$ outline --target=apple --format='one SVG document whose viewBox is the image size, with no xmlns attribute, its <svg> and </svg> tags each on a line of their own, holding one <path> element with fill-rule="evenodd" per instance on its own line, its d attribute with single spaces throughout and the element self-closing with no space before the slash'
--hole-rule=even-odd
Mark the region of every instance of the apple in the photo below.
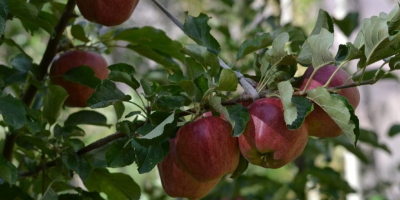
<svg viewBox="0 0 400 200">
<path fill-rule="evenodd" d="M 307 125 L 305 122 L 298 130 L 289 130 L 286 125 L 284 118 L 284 112 L 282 103 L 279 98 L 265 98 L 256 101 L 248 107 L 250 119 L 243 134 L 239 136 L 239 146 L 242 154 L 250 163 L 267 168 L 279 168 L 292 161 L 300 155 L 308 142 Z"/>
<path fill-rule="evenodd" d="M 72 82 L 64 80 L 62 75 L 69 71 L 70 69 L 82 66 L 87 66 L 91 68 L 95 72 L 95 76 L 100 79 L 104 79 L 108 78 L 109 73 L 107 61 L 100 55 L 92 52 L 80 51 L 71 51 L 62 55 L 56 60 L 54 61 L 50 70 L 50 78 L 53 84 L 62 86 L 68 93 L 69 95 L 65 103 L 66 106 L 73 107 L 85 107 L 87 106 L 86 102 L 90 97 L 95 90 L 87 86 Z"/>
<path fill-rule="evenodd" d="M 79 9 L 82 14 L 87 20 L 101 24 L 107 26 L 114 26 L 119 25 L 129 19 L 137 5 L 140 0 L 76 0 Z"/>
<path fill-rule="evenodd" d="M 170 151 L 161 163 L 158 164 L 158 168 L 163 188 L 168 195 L 175 198 L 199 199 L 207 195 L 218 183 L 220 179 L 215 180 L 207 183 L 203 183 L 198 181 L 188 174 L 180 164 L 176 156 L 175 143 L 175 139 L 170 139 Z"/>
<path fill-rule="evenodd" d="M 176 151 L 178 159 L 186 171 L 197 180 L 201 182 L 208 182 L 220 179 L 220 178 L 226 174 L 234 172 L 237 167 L 239 162 L 240 152 L 238 146 L 238 139 L 231 136 L 232 131 L 232 127 L 230 123 L 218 117 L 211 116 L 202 118 L 187 124 L 180 128 L 177 134 Z"/>
<path fill-rule="evenodd" d="M 306 122 L 308 123 L 309 127 L 308 126 L 310 136 L 321 137 L 327 138 L 340 136 L 344 133 L 340 128 L 322 108 L 314 103 L 314 111 L 306 117 Z M 324 85 L 328 80 L 337 68 L 337 67 L 332 65 L 328 65 L 321 68 L 316 73 L 308 86 L 307 91 Z M 360 95 L 359 90 L 355 87 L 351 88 L 347 88 L 340 91 L 337 93 L 347 98 L 350 104 L 355 110 L 359 104 L 360 100 Z M 341 68 L 329 84 L 329 87 L 341 86 L 345 83 L 350 76 Z M 314 70 L 313 67 L 309 67 L 306 71 L 303 77 L 303 82 L 301 88 L 303 90 L 310 77 Z M 354 83 L 351 79 L 347 84 Z"/>
</svg>

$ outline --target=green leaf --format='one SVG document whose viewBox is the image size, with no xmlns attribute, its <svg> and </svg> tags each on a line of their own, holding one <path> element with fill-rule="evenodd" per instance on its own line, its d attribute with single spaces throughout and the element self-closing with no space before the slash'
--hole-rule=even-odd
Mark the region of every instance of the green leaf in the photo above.
<svg viewBox="0 0 400 200">
<path fill-rule="evenodd" d="M 47 119 L 50 124 L 50 125 L 54 124 L 59 116 L 62 107 L 64 103 L 68 96 L 67 92 L 63 87 L 54 85 L 49 85 L 51 86 L 48 86 L 46 95 L 44 99 L 43 108 L 43 117 Z"/>
<path fill-rule="evenodd" d="M 333 38 L 333 33 L 330 32 L 324 28 L 322 28 L 321 32 L 317 35 L 310 36 L 307 40 L 306 43 L 308 43 L 310 47 L 312 54 L 312 64 L 315 70 L 317 70 L 322 67 L 334 63 L 334 58 L 333 60 L 331 53 L 330 55 L 329 48 L 332 46 L 334 37 Z"/>
<path fill-rule="evenodd" d="M 231 174 L 230 178 L 235 179 L 239 176 L 244 172 L 247 170 L 249 162 L 244 157 L 241 153 L 240 155 L 240 158 L 239 163 L 237 167 L 233 173 Z"/>
<path fill-rule="evenodd" d="M 4 88 L 10 85 L 15 84 L 21 84 L 25 83 L 27 77 L 27 73 L 18 71 L 18 70 L 14 68 L 10 68 L 6 66 L 2 65 L 0 65 L 0 88 Z"/>
<path fill-rule="evenodd" d="M 15 185 L 11 186 L 3 183 L 4 184 L 0 184 L 0 191 L 1 191 L 0 195 L 0 199 L 11 200 L 33 200 L 33 198 L 31 197 L 26 193 L 19 187 Z"/>
<path fill-rule="evenodd" d="M 223 106 L 221 102 L 221 97 L 216 96 L 212 96 L 209 100 L 209 104 L 211 108 L 212 108 L 219 113 L 223 115 L 226 119 L 232 123 L 230 120 L 229 115 L 229 113 L 226 107 Z"/>
<path fill-rule="evenodd" d="M 346 17 L 341 20 L 338 20 L 334 18 L 334 21 L 345 35 L 348 37 L 350 37 L 351 33 L 358 27 L 359 23 L 358 24 L 359 13 L 357 13 L 351 12 L 346 15 Z"/>
<path fill-rule="evenodd" d="M 197 17 L 193 17 L 186 14 L 186 16 L 185 21 L 183 29 L 186 35 L 187 35 L 191 38 L 198 44 L 207 47 L 207 49 L 211 52 L 216 55 L 221 51 L 221 48 L 217 40 L 210 34 L 211 28 L 208 24 L 208 20 L 211 18 L 206 15 L 202 13 Z"/>
<path fill-rule="evenodd" d="M 8 96 L 0 96 L 0 113 L 3 117 L 3 118 L 7 125 L 14 129 L 18 129 L 22 127 L 23 127 L 26 122 L 26 113 L 25 108 L 22 102 L 19 100 L 10 95 L 6 95 Z"/>
<path fill-rule="evenodd" d="M 46 154 L 51 157 L 55 157 L 56 156 L 56 152 L 53 150 L 49 148 L 49 143 L 41 138 L 36 136 L 36 137 L 28 135 L 19 135 L 17 139 L 17 144 L 22 147 L 27 148 L 25 149 L 30 150 L 34 148 L 32 147 L 37 147 L 37 149 L 39 149 L 45 154 Z"/>
<path fill-rule="evenodd" d="M 335 65 L 339 66 L 342 62 L 356 59 L 364 57 L 363 56 L 363 52 L 356 48 L 352 43 L 348 42 L 347 41 L 346 45 L 341 44 L 340 46 L 339 44 L 339 49 L 336 55 L 335 60 Z"/>
<path fill-rule="evenodd" d="M 194 80 L 201 76 L 201 75 L 206 74 L 206 73 L 203 67 L 196 61 L 193 58 L 189 57 L 185 57 L 185 61 L 186 71 L 187 76 L 191 79 L 189 80 Z"/>
<path fill-rule="evenodd" d="M 194 82 L 196 85 L 200 90 L 202 94 L 203 97 L 209 89 L 208 83 L 208 79 L 203 75 L 202 75 L 200 76 L 194 80 Z"/>
<path fill-rule="evenodd" d="M 233 129 L 233 134 L 232 132 L 233 137 L 239 137 L 244 131 L 248 122 L 250 119 L 250 115 L 247 108 L 243 106 L 240 104 L 235 104 L 237 105 L 226 107 L 226 108 L 229 114 L 229 119 L 234 122 Z"/>
<path fill-rule="evenodd" d="M 282 82 L 283 81 L 291 80 L 294 76 L 297 70 L 297 65 L 279 65 L 272 68 L 270 68 L 271 72 L 269 72 L 269 75 L 267 79 L 267 85 L 268 89 L 272 90 L 276 90 L 277 88 L 278 83 Z"/>
<path fill-rule="evenodd" d="M 362 23 L 361 29 L 354 42 L 354 46 L 360 49 L 364 47 L 364 51 L 365 57 L 359 61 L 358 67 L 363 68 L 371 64 L 380 60 L 388 57 L 398 52 L 399 50 L 391 48 L 391 45 L 398 43 L 400 36 L 399 32 L 394 35 L 389 35 L 388 26 L 386 21 L 387 20 L 376 16 L 371 17 L 373 18 L 364 19 Z"/>
<path fill-rule="evenodd" d="M 399 134 L 400 134 L 400 125 L 398 124 L 396 124 L 392 126 L 389 131 L 388 135 L 391 137 L 393 137 Z"/>
<path fill-rule="evenodd" d="M 139 54 L 156 62 L 167 68 L 167 70 L 175 69 L 176 70 L 180 70 L 179 65 L 169 56 L 165 54 L 163 54 L 147 46 L 141 45 L 128 45 L 127 48 L 132 50 Z"/>
<path fill-rule="evenodd" d="M 166 118 L 159 122 L 154 122 L 153 118 L 152 126 L 149 132 L 145 131 L 147 132 L 145 134 L 138 132 L 143 136 L 139 137 L 133 139 L 135 140 L 142 145 L 150 145 L 161 141 L 169 137 L 171 133 L 175 130 L 179 116 L 178 116 L 177 112 L 175 112 L 171 114 Z M 155 118 L 153 117 L 158 113 L 153 113 L 151 117 Z"/>
<path fill-rule="evenodd" d="M 307 98 L 298 96 L 293 96 L 292 98 L 292 102 L 297 108 L 297 117 L 295 121 L 291 124 L 286 126 L 291 130 L 299 129 L 302 125 L 304 122 L 306 117 L 314 110 L 314 106 L 312 102 L 310 102 Z"/>
<path fill-rule="evenodd" d="M 396 56 L 391 58 L 389 62 L 389 66 L 391 70 L 396 70 L 400 69 L 400 55 L 396 55 Z"/>
<path fill-rule="evenodd" d="M 332 18 L 330 16 L 327 12 L 321 9 L 320 8 L 318 18 L 314 28 L 310 36 L 317 35 L 319 35 L 323 29 L 325 29 L 329 32 L 333 34 L 334 30 Z M 299 56 L 298 55 L 297 61 L 301 64 L 305 66 L 308 66 L 312 64 L 312 58 L 314 54 L 308 42 L 305 42 L 302 47 L 302 49 Z M 333 41 L 333 36 L 332 39 Z"/>
<path fill-rule="evenodd" d="M 237 90 L 238 80 L 234 71 L 229 69 L 222 69 L 221 74 L 219 80 L 218 87 L 217 85 L 216 90 L 225 91 L 235 91 Z"/>
<path fill-rule="evenodd" d="M 390 154 L 391 154 L 391 152 L 388 147 L 384 144 L 379 143 L 378 135 L 374 132 L 362 129 L 360 131 L 359 141 L 365 143 L 366 143 L 374 147 L 379 148 L 385 151 Z"/>
<path fill-rule="evenodd" d="M 76 24 L 71 27 L 71 34 L 74 38 L 79 40 L 85 43 L 90 42 L 90 40 L 86 35 L 84 28 L 81 24 Z"/>
<path fill-rule="evenodd" d="M 288 55 L 285 50 L 284 47 L 287 42 L 289 42 L 289 35 L 287 32 L 283 32 L 278 35 L 274 40 L 272 44 L 272 48 L 267 51 L 264 56 L 267 62 L 271 64 L 273 68 L 274 67 L 278 65 L 291 65 L 296 64 L 296 59 L 295 55 Z"/>
<path fill-rule="evenodd" d="M 65 80 L 81 84 L 89 87 L 94 89 L 98 85 L 101 83 L 100 79 L 95 76 L 95 73 L 92 68 L 91 68 L 87 66 L 81 66 L 79 67 L 73 68 L 67 71 L 63 76 L 64 80 Z"/>
<path fill-rule="evenodd" d="M 9 10 L 8 7 L 8 0 L 0 0 L 0 37 L 4 34 L 6 26 L 6 23 L 8 15 Z"/>
<path fill-rule="evenodd" d="M 16 167 L 14 165 L 4 158 L 0 156 L 0 178 L 4 179 L 7 182 L 11 185 L 14 185 L 16 182 L 18 178 L 18 171 Z"/>
<path fill-rule="evenodd" d="M 39 12 L 36 7 L 32 4 L 25 2 L 27 1 L 21 0 L 11 0 L 13 1 L 8 1 L 9 5 L 9 11 L 17 18 L 18 18 L 24 23 L 33 24 L 31 25 L 37 26 L 43 29 L 51 35 L 52 35 L 54 31 L 54 27 L 48 22 L 44 20 L 39 17 Z"/>
<path fill-rule="evenodd" d="M 57 138 L 63 136 L 61 137 L 67 138 L 77 136 L 85 136 L 85 131 L 82 129 L 76 126 L 69 126 L 61 127 L 61 126 L 57 124 L 54 128 L 54 136 Z"/>
<path fill-rule="evenodd" d="M 160 52 L 163 54 L 168 55 L 181 61 L 183 61 L 184 57 L 180 52 L 182 46 L 179 42 L 171 40 L 166 34 L 163 30 L 157 29 L 150 27 L 146 26 L 141 28 L 132 28 L 123 30 L 119 32 L 115 35 L 114 40 L 121 40 L 129 42 L 134 46 L 142 46 L 152 50 L 156 52 Z"/>
<path fill-rule="evenodd" d="M 363 52 L 356 48 L 352 43 L 348 42 L 347 41 L 346 45 L 339 45 L 339 48 L 337 54 L 335 58 L 335 65 L 339 66 L 342 62 L 346 61 L 350 61 L 350 60 L 362 58 L 363 54 Z"/>
<path fill-rule="evenodd" d="M 23 53 L 20 53 L 12 59 L 11 63 L 14 67 L 16 69 L 21 72 L 27 72 L 32 69 L 33 59 L 27 55 Z"/>
<path fill-rule="evenodd" d="M 352 117 L 351 113 L 345 103 L 337 96 L 331 95 L 326 89 L 321 87 L 316 87 L 318 88 L 308 91 L 308 98 L 321 107 L 336 123 L 350 139 L 354 143 L 356 143 L 356 138 L 357 136 L 355 132 L 356 126 L 355 122 L 352 121 Z"/>
<path fill-rule="evenodd" d="M 115 64 L 108 67 L 110 71 L 109 78 L 111 80 L 117 82 L 121 82 L 126 84 L 132 88 L 136 90 L 137 89 L 140 87 L 140 83 L 134 78 L 134 74 L 136 73 L 134 67 L 130 65 L 123 63 L 119 63 L 121 64 Z"/>
<path fill-rule="evenodd" d="M 337 94 L 333 94 L 331 95 L 339 99 L 345 104 L 349 111 L 351 115 L 350 120 L 354 123 L 355 127 L 353 130 L 354 133 L 356 137 L 355 140 L 354 145 L 356 146 L 358 140 L 360 136 L 359 121 L 358 117 L 355 115 L 355 111 L 353 107 L 350 104 L 347 98 L 341 95 Z"/>
<path fill-rule="evenodd" d="M 256 36 L 254 38 L 246 40 L 240 47 L 237 54 L 237 58 L 235 59 L 239 60 L 247 55 L 266 47 L 271 45 L 273 40 L 273 39 L 270 34 L 271 33 L 264 33 L 264 34 Z"/>
<path fill-rule="evenodd" d="M 80 125 L 84 124 L 87 125 L 104 126 L 109 127 L 112 125 L 107 124 L 107 118 L 102 114 L 98 112 L 89 110 L 83 110 L 72 114 L 68 117 L 64 124 L 66 126 L 71 126 Z"/>
<path fill-rule="evenodd" d="M 390 35 L 394 35 L 396 31 L 399 31 L 400 29 L 400 11 L 399 7 L 400 3 L 398 3 L 393 10 L 389 13 L 387 21 L 388 20 L 390 21 L 388 27 L 389 33 Z"/>
<path fill-rule="evenodd" d="M 40 200 L 54 200 L 58 199 L 58 195 L 57 192 L 55 192 L 52 188 L 50 184 L 46 191 L 43 195 Z"/>
<path fill-rule="evenodd" d="M 178 83 L 192 99 L 197 102 L 201 101 L 202 97 L 202 93 L 193 81 L 189 80 L 183 80 Z"/>
<path fill-rule="evenodd" d="M 168 111 L 172 109 L 178 109 L 184 106 L 185 100 L 186 100 L 185 97 L 181 96 L 162 95 L 162 96 L 157 97 L 157 98 L 153 106 L 154 109 L 162 110 L 164 111 Z"/>
<path fill-rule="evenodd" d="M 90 191 L 93 191 L 105 193 L 107 195 L 107 199 L 112 200 L 118 200 L 122 199 L 137 200 L 141 197 L 141 191 L 139 186 L 134 181 L 130 176 L 122 173 L 111 173 L 106 169 L 95 169 L 85 183 L 86 188 Z"/>
<path fill-rule="evenodd" d="M 141 111 L 134 111 L 130 112 L 127 116 L 126 114 L 125 118 L 129 118 L 136 115 L 141 114 Z"/>
<path fill-rule="evenodd" d="M 161 88 L 159 84 L 157 82 L 153 82 L 153 83 L 151 86 L 143 77 L 140 82 L 141 82 L 142 87 L 145 94 L 145 98 L 150 101 L 152 102 L 157 94 Z"/>
<path fill-rule="evenodd" d="M 66 154 L 61 155 L 61 159 L 64 164 L 67 168 L 67 169 L 75 171 L 79 176 L 82 180 L 84 182 L 87 180 L 92 173 L 93 172 L 93 168 L 89 162 L 84 158 L 80 156 L 79 156 L 71 149 L 65 153 Z"/>
<path fill-rule="evenodd" d="M 117 120 L 120 120 L 122 117 L 125 111 L 125 107 L 123 103 L 122 102 L 118 102 L 120 103 L 117 103 L 113 105 L 114 107 L 115 112 L 117 116 Z"/>
<path fill-rule="evenodd" d="M 217 76 L 220 70 L 219 60 L 218 60 L 217 56 L 209 52 L 206 47 L 200 46 L 193 44 L 188 44 L 190 45 L 186 45 L 182 50 L 182 54 L 183 53 L 191 57 L 201 64 L 211 77 L 213 77 Z"/>
<path fill-rule="evenodd" d="M 311 32 L 310 36 L 315 35 L 319 35 L 323 28 L 327 30 L 331 33 L 335 32 L 334 31 L 334 28 L 332 19 L 328 12 L 327 12 L 324 10 L 320 9 L 319 11 L 319 15 L 318 16 L 317 21 L 312 32 Z"/>
<path fill-rule="evenodd" d="M 88 106 L 93 109 L 106 107 L 123 101 L 128 101 L 132 98 L 130 97 L 132 96 L 126 95 L 117 88 L 115 83 L 107 79 L 104 79 L 96 88 L 96 90 L 92 95 L 87 101 Z"/>
<path fill-rule="evenodd" d="M 170 148 L 170 144 L 168 140 L 165 140 L 157 144 L 149 146 L 150 147 L 144 147 L 142 146 L 134 140 L 132 140 L 132 146 L 135 150 L 136 158 L 136 162 L 138 166 L 138 170 L 140 174 L 147 173 L 151 171 L 158 163 L 162 162 L 163 158 L 168 154 Z"/>
<path fill-rule="evenodd" d="M 298 113 L 296 105 L 292 102 L 292 98 L 294 90 L 290 82 L 291 81 L 283 81 L 285 82 L 281 82 L 278 84 L 278 88 L 282 102 L 284 110 L 284 117 L 286 124 L 287 125 L 291 125 L 298 117 Z"/>
<path fill-rule="evenodd" d="M 130 165 L 134 162 L 135 158 L 135 154 L 134 150 L 126 138 L 122 138 L 118 140 L 117 140 L 111 144 L 108 148 L 106 153 L 105 156 L 107 162 L 107 166 L 110 167 L 115 168 L 124 167 Z"/>
</svg>

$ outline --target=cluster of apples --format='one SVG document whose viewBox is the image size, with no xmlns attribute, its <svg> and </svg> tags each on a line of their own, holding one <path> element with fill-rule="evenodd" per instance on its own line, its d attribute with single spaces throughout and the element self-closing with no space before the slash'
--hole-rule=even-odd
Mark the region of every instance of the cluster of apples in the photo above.
<svg viewBox="0 0 400 200">
<path fill-rule="evenodd" d="M 195 199 L 202 198 L 210 192 L 223 176 L 233 172 L 238 165 L 240 153 L 252 164 L 267 168 L 280 168 L 297 158 L 303 152 L 308 140 L 308 136 L 323 137 L 337 137 L 344 133 L 322 108 L 315 104 L 314 110 L 306 119 L 302 126 L 296 130 L 289 130 L 285 124 L 283 106 L 280 98 L 264 98 L 254 102 L 248 107 L 250 119 L 243 134 L 238 139 L 231 136 L 232 128 L 230 124 L 222 118 L 208 115 L 180 128 L 176 137 L 170 140 L 171 145 L 169 154 L 158 166 L 163 187 L 167 194 L 172 197 Z M 311 81 L 307 89 L 308 90 L 324 85 L 338 67 L 329 65 L 319 69 Z M 360 95 L 357 88 L 342 89 L 338 94 L 346 97 L 354 109 L 359 105 Z M 340 69 L 328 86 L 333 87 L 343 85 L 350 76 L 344 70 Z M 314 69 L 310 66 L 303 76 L 302 88 L 303 90 Z M 353 83 L 350 79 L 349 83 Z"/>
<path fill-rule="evenodd" d="M 234 172 L 239 163 L 240 153 L 252 164 L 267 168 L 280 168 L 297 158 L 303 152 L 308 140 L 308 136 L 322 137 L 322 138 L 339 136 L 343 133 L 339 127 L 322 108 L 315 104 L 313 112 L 307 116 L 302 126 L 296 130 L 289 130 L 285 124 L 283 106 L 280 98 L 265 98 L 256 101 L 248 106 L 250 119 L 243 134 L 237 138 L 231 136 L 232 126 L 222 117 L 215 117 L 208 113 L 193 122 L 187 124 L 180 128 L 175 138 L 170 139 L 170 152 L 158 166 L 163 188 L 169 196 L 193 199 L 199 199 L 208 194 L 218 183 L 224 175 Z M 86 102 L 94 92 L 92 88 L 76 83 L 64 80 L 62 76 L 71 69 L 82 66 L 90 67 L 99 79 L 106 79 L 109 73 L 108 64 L 102 56 L 93 52 L 81 51 L 71 51 L 62 55 L 54 61 L 50 71 L 50 77 L 53 83 L 61 86 L 68 92 L 69 96 L 64 105 L 71 107 L 87 107 Z M 338 67 L 329 65 L 319 69 L 310 82 L 308 90 L 324 85 Z M 359 105 L 360 95 L 358 89 L 354 87 L 341 90 L 338 94 L 346 97 L 354 109 Z M 342 86 L 350 76 L 344 70 L 340 69 L 330 82 L 329 87 Z M 301 89 L 304 88 L 314 70 L 313 67 L 309 67 L 304 74 Z M 349 84 L 353 83 L 350 79 Z"/>
</svg>

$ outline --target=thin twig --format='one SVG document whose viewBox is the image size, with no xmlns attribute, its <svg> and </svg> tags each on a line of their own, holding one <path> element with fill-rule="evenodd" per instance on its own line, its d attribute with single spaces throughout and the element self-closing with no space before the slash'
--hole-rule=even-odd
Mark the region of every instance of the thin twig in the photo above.
<svg viewBox="0 0 400 200">
<path fill-rule="evenodd" d="M 251 85 L 240 72 L 235 72 L 236 75 L 241 85 L 245 91 L 249 93 L 253 101 L 257 100 L 260 97 L 258 93 L 255 89 L 255 88 L 251 86 Z M 159 9 L 162 10 L 163 13 L 167 15 L 169 19 L 173 21 L 173 23 L 177 26 L 183 31 L 184 31 L 184 25 L 175 17 L 163 6 L 156 0 L 152 0 Z M 218 57 L 219 61 L 221 67 L 226 69 L 230 69 L 230 68 L 222 59 Z"/>
</svg>

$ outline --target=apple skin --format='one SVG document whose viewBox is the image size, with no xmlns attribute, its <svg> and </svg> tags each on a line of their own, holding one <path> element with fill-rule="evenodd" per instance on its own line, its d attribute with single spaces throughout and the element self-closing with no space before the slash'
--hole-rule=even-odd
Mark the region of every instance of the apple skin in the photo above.
<svg viewBox="0 0 400 200">
<path fill-rule="evenodd" d="M 170 139 L 170 151 L 161 163 L 158 164 L 158 168 L 163 188 L 168 195 L 175 198 L 199 199 L 205 196 L 219 183 L 220 179 L 215 180 L 207 183 L 203 183 L 198 181 L 188 174 L 180 164 L 176 156 L 175 143 L 175 139 Z"/>
<path fill-rule="evenodd" d="M 305 123 L 297 130 L 289 130 L 286 125 L 284 118 L 284 112 L 282 103 L 279 98 L 264 98 L 256 101 L 248 107 L 250 116 L 250 119 L 243 134 L 239 138 L 239 145 L 242 155 L 251 163 L 266 168 L 279 168 L 287 164 L 297 158 L 303 152 L 308 140 L 308 133 L 307 123 Z"/>
<path fill-rule="evenodd" d="M 87 20 L 101 24 L 105 26 L 114 26 L 119 25 L 129 19 L 137 5 L 140 0 L 76 0 L 78 7 L 82 14 Z"/>
<path fill-rule="evenodd" d="M 337 137 L 343 134 L 343 132 L 340 128 L 322 108 L 314 103 L 314 111 L 306 117 L 306 121 L 309 127 L 309 135 L 311 136 L 329 138 L 333 137 Z M 329 65 L 319 69 L 310 82 L 307 90 L 311 90 L 324 85 L 337 68 L 336 66 Z M 355 110 L 359 104 L 360 100 L 360 95 L 359 90 L 355 87 L 351 88 L 342 89 L 338 94 L 346 97 Z M 339 86 L 343 85 L 350 76 L 341 68 L 334 77 L 329 85 L 331 87 Z M 303 90 L 308 80 L 314 70 L 313 67 L 309 67 L 306 71 L 303 77 L 304 80 L 300 89 Z M 351 80 L 346 84 L 351 84 L 354 82 Z"/>
<path fill-rule="evenodd" d="M 234 172 L 238 165 L 240 156 L 240 152 L 238 146 L 238 139 L 231 136 L 232 128 L 230 123 L 218 117 L 205 117 L 185 125 L 179 129 L 177 134 L 176 151 L 178 159 L 186 171 L 197 180 L 201 182 L 208 182 L 220 179 L 220 178 L 226 174 Z"/>
<path fill-rule="evenodd" d="M 87 101 L 95 90 L 87 86 L 72 82 L 63 80 L 62 75 L 69 71 L 70 69 L 82 66 L 87 66 L 91 68 L 95 72 L 95 76 L 100 79 L 104 79 L 108 78 L 109 73 L 107 61 L 100 55 L 92 52 L 78 51 L 70 51 L 60 56 L 58 59 L 54 61 L 50 70 L 50 78 L 53 84 L 62 86 L 68 93 L 69 95 L 65 103 L 66 106 L 73 107 L 87 107 L 86 101 Z"/>
</svg>

